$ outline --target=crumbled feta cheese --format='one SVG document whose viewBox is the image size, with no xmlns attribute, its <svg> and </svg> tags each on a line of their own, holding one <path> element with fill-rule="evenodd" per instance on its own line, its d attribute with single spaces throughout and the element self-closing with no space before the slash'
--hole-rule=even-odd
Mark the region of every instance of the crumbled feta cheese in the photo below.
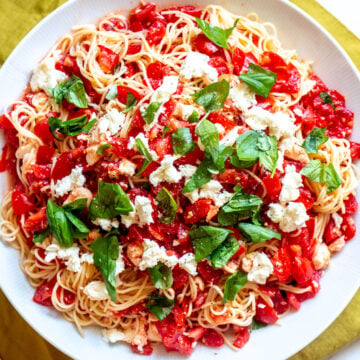
<svg viewBox="0 0 360 360">
<path fill-rule="evenodd" d="M 235 106 L 236 107 L 243 112 L 247 110 L 251 107 L 256 105 L 257 103 L 255 93 L 246 83 L 240 82 L 240 84 L 230 89 L 230 97 L 232 100 Z"/>
<path fill-rule="evenodd" d="M 195 260 L 195 255 L 192 253 L 185 253 L 179 260 L 179 266 L 190 274 L 190 275 L 195 276 L 197 275 L 197 264 Z"/>
<path fill-rule="evenodd" d="M 107 113 L 107 114 L 101 117 L 98 123 L 98 126 L 100 133 L 104 133 L 108 137 L 115 135 L 119 132 L 122 127 L 123 127 L 125 118 L 125 114 L 113 108 Z"/>
<path fill-rule="evenodd" d="M 219 144 L 225 146 L 225 147 L 234 145 L 239 135 L 238 132 L 240 128 L 241 127 L 237 126 L 232 129 L 220 140 Z"/>
<path fill-rule="evenodd" d="M 148 139 L 144 134 L 145 133 L 139 133 L 134 140 L 134 138 L 133 137 L 129 138 L 128 149 L 130 150 L 134 148 L 136 148 L 137 151 L 136 144 L 135 140 L 140 139 L 146 148 L 147 148 L 151 155 L 153 160 L 155 161 L 158 160 L 158 156 L 156 152 L 150 149 Z"/>
<path fill-rule="evenodd" d="M 130 150 L 134 149 L 135 145 L 136 145 L 135 140 L 135 138 L 134 137 L 130 137 L 128 142 L 127 149 Z"/>
<path fill-rule="evenodd" d="M 179 170 L 181 174 L 181 176 L 187 179 L 191 178 L 193 176 L 197 169 L 197 167 L 189 164 L 184 164 L 186 165 L 181 165 L 179 166 Z"/>
<path fill-rule="evenodd" d="M 57 181 L 54 187 L 55 194 L 53 195 L 56 197 L 60 197 L 75 189 L 75 188 L 83 186 L 85 184 L 86 180 L 85 176 L 82 173 L 83 168 L 79 165 L 72 169 L 70 175 L 66 176 L 63 178 Z"/>
<path fill-rule="evenodd" d="M 45 250 L 45 262 L 49 263 L 53 260 L 57 258 L 63 260 L 65 260 L 65 264 L 68 270 L 75 272 L 81 272 L 81 261 L 79 255 L 79 248 L 75 245 L 69 248 L 62 248 L 57 244 L 53 243 L 48 246 Z"/>
<path fill-rule="evenodd" d="M 91 253 L 83 253 L 80 258 L 80 262 L 83 263 L 93 264 L 94 263 L 93 254 Z"/>
<path fill-rule="evenodd" d="M 205 198 L 212 199 L 217 207 L 221 207 L 230 200 L 233 194 L 230 193 L 224 190 L 221 184 L 216 180 L 211 180 L 192 192 L 184 194 L 189 200 L 193 203 L 201 198 Z"/>
<path fill-rule="evenodd" d="M 268 277 L 272 274 L 273 270 L 273 266 L 270 260 L 266 254 L 258 252 L 256 252 L 256 254 L 253 260 L 252 268 L 248 274 L 248 280 L 260 284 L 265 284 Z"/>
<path fill-rule="evenodd" d="M 209 64 L 210 57 L 206 55 L 198 52 L 189 52 L 181 67 L 180 71 L 180 75 L 182 75 L 185 79 L 189 80 L 193 78 L 199 78 L 205 76 L 207 77 L 209 81 L 213 82 L 217 81 L 218 77 L 218 73 L 216 69 Z"/>
<path fill-rule="evenodd" d="M 115 343 L 121 341 L 125 341 L 126 337 L 126 335 L 121 331 L 117 329 L 106 329 L 102 330 L 102 336 L 104 340 L 108 343 Z"/>
<path fill-rule="evenodd" d="M 115 276 L 116 276 L 125 270 L 125 264 L 123 258 L 122 251 L 122 247 L 120 244 L 119 249 L 119 255 L 117 261 L 116 259 L 116 263 Z"/>
<path fill-rule="evenodd" d="M 178 77 L 176 76 L 164 76 L 163 81 L 161 85 L 153 94 L 151 98 L 151 103 L 154 102 L 164 103 L 170 100 L 171 95 L 172 95 L 177 92 L 178 82 Z"/>
<path fill-rule="evenodd" d="M 315 80 L 307 79 L 305 80 L 303 80 L 301 84 L 301 91 L 300 89 L 301 96 L 303 96 L 310 92 L 314 87 L 316 85 L 316 81 Z"/>
<path fill-rule="evenodd" d="M 92 300 L 105 300 L 109 299 L 108 291 L 107 291 L 105 283 L 102 281 L 97 280 L 91 282 L 86 285 L 84 289 L 84 293 Z"/>
<path fill-rule="evenodd" d="M 283 206 L 279 204 L 270 204 L 267 214 L 272 221 L 279 224 L 280 229 L 285 232 L 291 232 L 305 226 L 306 221 L 309 220 L 309 216 L 307 214 L 306 209 L 303 203 L 290 202 L 287 206 Z M 282 217 L 281 212 L 280 207 L 282 207 Z"/>
<path fill-rule="evenodd" d="M 94 222 L 92 223 L 99 226 L 105 231 L 109 231 L 113 228 L 118 228 L 119 226 L 119 221 L 116 219 L 112 219 L 98 218 L 91 222 Z"/>
<path fill-rule="evenodd" d="M 319 270 L 327 268 L 330 264 L 330 259 L 331 255 L 327 245 L 323 243 L 320 243 L 316 248 L 312 259 L 314 266 L 315 270 Z"/>
<path fill-rule="evenodd" d="M 144 239 L 144 250 L 141 262 L 139 264 L 139 269 L 144 270 L 147 268 L 151 268 L 157 265 L 158 262 L 161 262 L 171 268 L 173 268 L 178 262 L 178 258 L 174 255 L 168 256 L 164 247 L 160 247 L 156 242 L 149 239 Z"/>
<path fill-rule="evenodd" d="M 154 186 L 158 185 L 162 182 L 174 183 L 179 182 L 182 176 L 181 173 L 177 170 L 173 164 L 175 160 L 179 157 L 170 155 L 165 155 L 164 159 L 160 162 L 160 167 L 158 168 L 150 174 L 149 179 L 150 183 Z"/>
<path fill-rule="evenodd" d="M 264 130 L 268 127 L 270 122 L 271 114 L 270 112 L 260 107 L 254 107 L 244 113 L 245 117 L 245 121 L 248 126 L 250 126 L 251 129 L 256 130 Z"/>
<path fill-rule="evenodd" d="M 186 120 L 191 116 L 194 111 L 197 111 L 195 107 L 192 105 L 187 105 L 179 103 L 178 102 L 180 111 L 180 117 Z"/>
<path fill-rule="evenodd" d="M 223 126 L 221 124 L 217 123 L 214 124 L 219 134 L 220 135 L 224 134 L 225 130 Z"/>
<path fill-rule="evenodd" d="M 293 165 L 287 165 L 285 169 L 285 176 L 281 179 L 282 187 L 279 198 L 280 202 L 285 203 L 295 200 L 300 196 L 299 188 L 303 186 L 302 177 L 300 173 L 296 172 L 296 167 Z"/>
<path fill-rule="evenodd" d="M 343 222 L 343 218 L 337 213 L 333 213 L 332 216 L 333 221 L 334 221 L 336 229 L 337 227 L 339 230 Z"/>
<path fill-rule="evenodd" d="M 42 90 L 48 94 L 50 94 L 49 90 L 55 87 L 59 84 L 67 80 L 68 76 L 63 72 L 55 69 L 55 65 L 56 59 L 53 57 L 51 57 L 46 59 L 37 66 L 34 71 L 31 78 L 30 83 L 31 90 L 34 92 Z"/>
<path fill-rule="evenodd" d="M 136 171 L 136 164 L 126 159 L 122 159 L 119 165 L 118 169 L 121 175 L 128 176 L 130 177 L 134 175 Z"/>
<path fill-rule="evenodd" d="M 135 199 L 133 206 L 134 210 L 127 215 L 121 215 L 121 221 L 128 229 L 132 224 L 136 224 L 141 227 L 145 225 L 150 224 L 154 222 L 152 215 L 153 211 L 154 211 L 151 203 L 150 199 L 144 196 L 138 195 Z"/>
</svg>

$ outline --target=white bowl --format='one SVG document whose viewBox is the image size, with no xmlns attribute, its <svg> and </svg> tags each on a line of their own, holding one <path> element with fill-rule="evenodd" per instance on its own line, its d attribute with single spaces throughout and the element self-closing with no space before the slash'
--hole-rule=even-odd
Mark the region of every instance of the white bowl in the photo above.
<svg viewBox="0 0 360 360">
<path fill-rule="evenodd" d="M 303 303 L 299 312 L 293 313 L 281 320 L 281 326 L 270 326 L 253 332 L 249 343 L 239 352 L 235 352 L 225 346 L 219 349 L 214 349 L 198 346 L 190 359 L 228 359 L 284 359 L 294 354 L 314 339 L 331 324 L 349 302 L 360 285 L 360 242 L 356 237 L 345 247 L 343 251 L 332 259 L 331 266 L 325 273 L 321 282 L 322 288 L 316 298 Z M 353 139 L 360 141 L 360 131 L 358 127 L 360 122 L 360 81 L 358 72 L 345 53 L 327 32 L 302 11 L 287 2 L 278 0 L 219 0 L 205 1 L 197 0 L 196 5 L 203 6 L 210 3 L 217 3 L 238 14 L 257 12 L 261 21 L 269 21 L 274 23 L 278 30 L 278 35 L 285 48 L 296 49 L 301 57 L 314 60 L 314 70 L 328 85 L 340 91 L 346 97 L 348 107 L 356 114 Z M 72 323 L 66 321 L 55 310 L 37 305 L 31 301 L 34 291 L 19 267 L 19 255 L 16 251 L 0 242 L 0 263 L 1 287 L 7 297 L 24 319 L 41 335 L 60 350 L 73 358 L 82 359 L 119 358 L 135 358 L 128 346 L 123 344 L 109 345 L 102 340 L 99 330 L 92 328 L 86 329 L 84 337 L 80 336 Z M 50 15 L 29 33 L 10 56 L 0 72 L 0 114 L 5 107 L 18 98 L 25 87 L 34 66 L 49 50 L 59 37 L 68 32 L 73 25 L 92 22 L 109 12 L 120 8 L 126 12 L 138 4 L 138 0 L 74 0 L 68 2 Z M 177 353 L 166 353 L 161 349 L 157 349 L 149 359 L 167 358 L 185 358 Z M 6 192 L 6 176 L 2 174 L 2 192 Z M 171 0 L 172 5 L 194 2 L 181 0 Z M 160 0 L 155 2 L 160 6 L 168 6 L 168 1 Z M 360 226 L 360 219 L 358 215 L 355 222 Z"/>
</svg>

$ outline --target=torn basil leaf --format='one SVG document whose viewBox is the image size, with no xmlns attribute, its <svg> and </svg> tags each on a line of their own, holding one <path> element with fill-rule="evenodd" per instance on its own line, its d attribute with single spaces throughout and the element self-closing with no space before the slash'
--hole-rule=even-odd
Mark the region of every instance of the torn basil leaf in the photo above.
<svg viewBox="0 0 360 360">
<path fill-rule="evenodd" d="M 165 188 L 163 187 L 161 191 L 157 194 L 156 199 L 163 211 L 162 212 L 162 216 L 160 220 L 162 223 L 169 224 L 173 222 L 175 218 L 175 216 L 177 209 L 177 204 L 170 192 Z"/>
<path fill-rule="evenodd" d="M 204 159 L 200 164 L 196 170 L 194 174 L 186 183 L 182 191 L 182 195 L 183 194 L 189 193 L 195 190 L 201 186 L 207 183 L 211 180 L 211 175 L 212 175 L 209 169 L 212 165 L 212 163 L 210 159 Z"/>
<path fill-rule="evenodd" d="M 193 110 L 193 111 L 187 120 L 187 122 L 194 123 L 199 121 L 199 113 L 195 110 Z"/>
<path fill-rule="evenodd" d="M 332 98 L 329 93 L 325 92 L 320 92 L 319 96 L 320 96 L 323 101 L 324 104 L 330 104 L 334 111 L 335 111 L 335 108 Z"/>
<path fill-rule="evenodd" d="M 280 240 L 281 238 L 281 234 L 270 229 L 266 228 L 262 226 L 249 223 L 239 223 L 238 226 L 241 233 L 247 240 L 253 242 L 258 243 L 262 243 L 268 240 L 275 238 Z"/>
<path fill-rule="evenodd" d="M 175 302 L 173 299 L 168 299 L 167 297 L 159 295 L 150 295 L 147 302 L 146 301 L 146 306 L 149 310 L 152 313 L 161 321 L 167 317 L 171 312 L 174 306 Z"/>
<path fill-rule="evenodd" d="M 178 128 L 171 136 L 171 140 L 174 152 L 175 155 L 179 155 L 183 156 L 195 150 L 196 146 L 196 145 L 193 140 L 190 130 L 187 128 Z"/>
<path fill-rule="evenodd" d="M 320 145 L 325 143 L 329 140 L 329 136 L 325 136 L 325 133 L 327 129 L 326 127 L 321 127 L 323 128 L 313 128 L 313 129 L 306 138 L 302 146 L 306 151 L 306 152 L 310 154 L 314 154 L 318 153 L 318 149 Z"/>
<path fill-rule="evenodd" d="M 49 226 L 45 231 L 41 232 L 34 232 L 33 235 L 33 242 L 36 243 L 41 243 L 49 236 L 50 232 L 51 232 Z"/>
<path fill-rule="evenodd" d="M 128 91 L 127 91 L 126 108 L 122 111 L 125 113 L 129 112 L 129 111 L 135 107 L 137 103 L 137 99 L 135 95 L 132 92 Z"/>
<path fill-rule="evenodd" d="M 159 102 L 151 102 L 145 109 L 141 109 L 141 114 L 146 124 L 151 124 L 154 120 L 156 112 L 158 111 L 161 105 L 161 103 Z"/>
<path fill-rule="evenodd" d="M 234 254 L 238 251 L 240 246 L 238 241 L 237 240 L 234 236 L 230 236 L 222 243 L 211 253 L 210 258 L 213 268 L 217 269 L 227 264 Z"/>
<path fill-rule="evenodd" d="M 136 175 L 140 175 L 148 166 L 152 161 L 152 156 L 150 152 L 143 142 L 140 138 L 136 138 L 135 141 L 137 150 L 145 157 L 145 159 L 139 171 Z"/>
<path fill-rule="evenodd" d="M 222 304 L 226 304 L 226 302 L 230 300 L 234 300 L 238 292 L 244 287 L 247 282 L 247 274 L 241 271 L 238 271 L 228 277 L 225 283 L 224 294 Z"/>
<path fill-rule="evenodd" d="M 161 262 L 160 261 L 157 265 L 152 268 L 148 268 L 148 271 L 150 275 L 150 277 L 154 285 L 157 289 L 160 289 L 165 290 L 171 287 L 173 283 L 173 279 L 172 270 L 167 266 Z"/>
<path fill-rule="evenodd" d="M 100 145 L 97 151 L 96 152 L 97 155 L 103 155 L 103 154 L 107 149 L 114 148 L 111 144 L 106 143 L 101 145 Z"/>
</svg>

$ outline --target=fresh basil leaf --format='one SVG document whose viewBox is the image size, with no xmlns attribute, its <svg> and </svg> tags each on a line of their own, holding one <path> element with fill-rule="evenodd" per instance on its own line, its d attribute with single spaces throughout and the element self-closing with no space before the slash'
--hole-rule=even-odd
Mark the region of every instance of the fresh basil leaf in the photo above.
<svg viewBox="0 0 360 360">
<path fill-rule="evenodd" d="M 220 145 L 219 150 L 219 155 L 217 160 L 215 163 L 216 169 L 218 170 L 217 174 L 219 172 L 223 173 L 225 170 L 225 163 L 229 157 L 231 157 L 235 151 L 235 150 L 233 147 L 229 146 Z"/>
<path fill-rule="evenodd" d="M 112 300 L 116 303 L 116 283 L 115 279 L 116 265 L 116 261 L 119 256 L 119 247 L 118 240 L 116 236 L 112 235 L 107 237 L 100 237 L 95 240 L 90 245 L 93 251 L 94 264 L 99 270 L 102 274 L 108 293 Z"/>
<path fill-rule="evenodd" d="M 139 171 L 136 175 L 140 175 L 148 166 L 152 161 L 152 157 L 150 152 L 144 144 L 140 138 L 136 138 L 135 141 L 137 150 L 143 155 L 144 155 L 145 159 Z"/>
<path fill-rule="evenodd" d="M 277 78 L 277 74 L 269 70 L 265 69 L 260 66 L 253 63 L 250 63 L 247 74 L 241 74 L 239 77 L 242 81 L 249 85 L 252 90 L 257 94 L 263 97 L 263 98 L 267 98 L 272 88 L 276 82 Z"/>
<path fill-rule="evenodd" d="M 245 168 L 247 168 L 253 165 L 256 161 L 243 161 L 238 158 L 237 154 L 230 156 L 230 162 L 234 167 L 242 169 Z"/>
<path fill-rule="evenodd" d="M 258 321 L 255 319 L 253 319 L 251 325 L 250 331 L 251 329 L 251 331 L 260 329 L 267 326 L 269 324 L 262 323 Z"/>
<path fill-rule="evenodd" d="M 63 206 L 63 209 L 67 211 L 71 212 L 78 216 L 81 214 L 86 207 L 87 205 L 87 198 L 80 198 L 76 200 Z"/>
<path fill-rule="evenodd" d="M 281 240 L 281 234 L 270 229 L 266 228 L 262 226 L 256 225 L 249 223 L 239 223 L 238 226 L 241 233 L 247 240 L 257 243 L 262 243 L 273 238 Z"/>
<path fill-rule="evenodd" d="M 171 287 L 173 283 L 173 278 L 172 271 L 169 267 L 164 264 L 160 262 L 153 268 L 148 268 L 148 271 L 150 275 L 150 277 L 154 285 L 157 289 L 160 289 L 165 290 Z"/>
<path fill-rule="evenodd" d="M 321 98 L 322 99 L 324 104 L 330 104 L 334 111 L 335 111 L 335 108 L 332 98 L 329 93 L 325 92 L 320 92 L 320 94 L 319 94 Z"/>
<path fill-rule="evenodd" d="M 202 105 L 205 109 L 207 113 L 222 109 L 227 98 L 229 94 L 230 86 L 228 82 L 224 78 L 222 81 L 213 83 L 207 86 L 198 92 L 193 95 L 197 104 Z"/>
<path fill-rule="evenodd" d="M 242 162 L 248 164 L 255 164 L 258 159 L 260 150 L 258 146 L 258 142 L 260 137 L 260 132 L 255 131 L 253 130 L 249 130 L 239 135 L 236 141 L 236 150 L 238 159 Z"/>
<path fill-rule="evenodd" d="M 76 238 L 82 239 L 87 237 L 88 236 L 90 231 L 87 227 L 82 221 L 69 211 L 65 211 L 65 214 L 67 218 L 71 223 L 73 227 L 72 230 L 73 237 Z"/>
<path fill-rule="evenodd" d="M 152 313 L 161 321 L 167 317 L 171 312 L 174 306 L 175 301 L 172 299 L 168 299 L 167 297 L 159 295 L 150 295 L 146 304 L 146 306 L 149 310 Z"/>
<path fill-rule="evenodd" d="M 236 20 L 232 28 L 224 29 L 210 24 L 204 20 L 203 20 L 199 18 L 195 18 L 197 24 L 207 38 L 217 45 L 226 49 L 227 49 L 231 50 L 227 42 L 232 32 L 236 26 L 239 19 Z"/>
<path fill-rule="evenodd" d="M 212 162 L 208 159 L 204 159 L 200 164 L 196 170 L 194 174 L 186 183 L 182 191 L 183 194 L 189 193 L 195 190 L 201 186 L 207 183 L 211 180 L 211 173 L 209 172 L 209 168 L 212 164 Z"/>
<path fill-rule="evenodd" d="M 167 133 L 171 131 L 171 127 L 167 126 L 165 127 L 164 127 L 162 136 L 162 140 L 166 135 Z"/>
<path fill-rule="evenodd" d="M 258 213 L 261 207 L 262 203 L 262 199 L 255 195 L 245 193 L 241 190 L 238 190 L 232 197 L 229 202 L 222 207 L 219 212 L 218 217 L 218 222 L 223 226 L 227 226 L 235 224 L 239 221 L 237 220 L 246 218 L 251 217 Z"/>
<path fill-rule="evenodd" d="M 47 205 L 46 212 L 47 218 L 49 225 L 51 231 L 59 243 L 64 247 L 71 247 L 73 244 L 73 236 L 72 231 L 71 224 L 68 220 L 66 215 L 66 211 L 51 200 L 48 200 Z"/>
<path fill-rule="evenodd" d="M 174 154 L 183 156 L 195 150 L 196 146 L 196 145 L 193 140 L 190 130 L 187 128 L 179 128 L 171 135 L 172 147 L 173 145 Z"/>
<path fill-rule="evenodd" d="M 157 194 L 156 199 L 160 206 L 163 210 L 163 212 L 162 216 L 160 220 L 162 223 L 169 224 L 173 222 L 175 218 L 176 210 L 177 212 L 177 204 L 170 192 L 165 188 L 163 187 L 161 191 Z"/>
<path fill-rule="evenodd" d="M 238 292 L 244 287 L 247 282 L 247 274 L 243 272 L 239 271 L 238 271 L 228 277 L 225 283 L 224 293 L 224 297 L 222 303 L 223 304 L 227 304 L 225 303 L 229 300 L 234 300 Z"/>
<path fill-rule="evenodd" d="M 161 105 L 161 103 L 159 102 L 153 102 L 149 104 L 145 109 L 141 110 L 141 114 L 144 120 L 147 124 L 151 124 L 154 120 L 154 118 L 156 113 L 159 109 Z"/>
<path fill-rule="evenodd" d="M 117 97 L 118 93 L 118 85 L 114 84 L 113 83 L 110 87 L 108 92 L 105 98 L 110 101 L 115 99 Z"/>
<path fill-rule="evenodd" d="M 129 111 L 135 107 L 137 103 L 137 99 L 135 95 L 132 92 L 128 91 L 127 91 L 126 108 L 122 111 L 125 113 L 129 112 Z"/>
<path fill-rule="evenodd" d="M 205 149 L 205 152 L 212 158 L 214 163 L 216 163 L 218 159 L 219 153 L 219 134 L 217 129 L 215 125 L 211 122 L 205 119 L 197 125 L 195 132 L 199 137 Z"/>
<path fill-rule="evenodd" d="M 101 145 L 100 145 L 97 151 L 96 152 L 97 155 L 103 155 L 104 151 L 108 150 L 106 149 L 115 148 L 110 144 L 106 143 Z"/>
<path fill-rule="evenodd" d="M 217 269 L 227 264 L 232 257 L 238 250 L 240 246 L 236 238 L 232 236 L 229 236 L 226 240 L 215 249 L 210 256 L 210 258 L 213 268 Z"/>
<path fill-rule="evenodd" d="M 199 226 L 198 228 L 190 230 L 188 234 L 193 242 L 195 250 L 195 258 L 196 262 L 200 261 L 212 253 L 220 244 L 224 242 L 227 237 L 232 231 L 230 230 L 217 227 L 207 226 Z"/>
<path fill-rule="evenodd" d="M 33 242 L 36 243 L 43 243 L 43 241 L 47 238 L 50 233 L 50 228 L 48 227 L 45 231 L 41 232 L 34 232 L 33 237 Z"/>
<path fill-rule="evenodd" d="M 325 136 L 325 133 L 327 129 L 326 127 L 321 127 L 323 128 L 313 128 L 313 129 L 306 138 L 302 146 L 306 151 L 307 153 L 312 154 L 318 153 L 318 149 L 320 145 L 325 143 L 329 140 L 329 136 Z"/>
<path fill-rule="evenodd" d="M 312 160 L 299 172 L 305 176 L 312 181 L 320 183 L 328 184 L 327 193 L 330 193 L 337 189 L 342 183 L 341 179 L 334 168 L 333 164 L 326 165 L 319 160 Z"/>
<path fill-rule="evenodd" d="M 88 134 L 93 127 L 97 122 L 99 120 L 95 119 L 90 120 L 82 129 L 82 132 Z"/>
<path fill-rule="evenodd" d="M 99 218 L 112 219 L 119 215 L 128 215 L 132 210 L 133 212 L 133 207 L 128 196 L 122 189 L 119 184 L 111 183 L 107 183 L 100 180 L 98 186 L 98 192 L 92 200 L 89 207 L 89 215 L 92 220 Z"/>
<path fill-rule="evenodd" d="M 73 75 L 71 77 L 55 87 L 55 88 L 49 90 L 51 95 L 55 100 L 58 104 L 62 104 L 64 98 L 70 103 L 74 104 L 77 108 L 86 108 L 88 107 L 86 98 L 86 94 L 83 82 L 79 77 Z"/>
<path fill-rule="evenodd" d="M 199 121 L 199 113 L 195 110 L 193 110 L 193 111 L 187 120 L 187 122 L 194 123 Z"/>
<path fill-rule="evenodd" d="M 275 136 L 270 136 L 265 135 L 265 136 L 259 138 L 258 143 L 259 151 L 260 149 L 259 156 L 259 163 L 274 174 L 276 170 L 276 167 L 278 159 L 278 144 Z M 265 150 L 262 150 L 261 146 L 260 148 L 259 146 L 259 142 L 263 140 L 261 139 L 267 139 L 267 143 L 269 147 Z M 262 145 L 264 145 L 263 142 Z"/>
</svg>

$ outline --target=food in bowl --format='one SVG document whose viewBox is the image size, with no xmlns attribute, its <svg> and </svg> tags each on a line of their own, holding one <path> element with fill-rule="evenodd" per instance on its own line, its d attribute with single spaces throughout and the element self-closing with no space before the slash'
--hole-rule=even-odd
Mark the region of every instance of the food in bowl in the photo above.
<svg viewBox="0 0 360 360">
<path fill-rule="evenodd" d="M 108 14 L 96 24 L 78 26 L 60 40 L 35 69 L 23 94 L 0 119 L 6 142 L 1 158 L 0 169 L 9 171 L 12 187 L 3 200 L 1 231 L 2 240 L 20 250 L 22 268 L 35 288 L 33 300 L 40 305 L 53 307 L 80 329 L 97 324 L 108 343 L 128 342 L 135 353 L 151 355 L 153 343 L 161 342 L 167 350 L 189 355 L 198 343 L 217 348 L 225 343 L 237 350 L 248 342 L 251 331 L 272 324 L 292 310 L 298 311 L 302 301 L 313 298 L 319 290 L 322 271 L 329 266 L 331 255 L 340 251 L 356 233 L 352 216 L 356 211 L 357 170 L 352 162 L 360 156 L 360 145 L 346 140 L 353 128 L 353 114 L 346 106 L 344 96 L 329 88 L 312 72 L 310 62 L 298 59 L 295 51 L 283 49 L 272 24 L 260 24 L 256 15 L 238 16 L 212 4 L 202 10 L 189 5 L 158 10 L 151 2 L 135 8 L 126 19 L 121 12 Z"/>
</svg>

